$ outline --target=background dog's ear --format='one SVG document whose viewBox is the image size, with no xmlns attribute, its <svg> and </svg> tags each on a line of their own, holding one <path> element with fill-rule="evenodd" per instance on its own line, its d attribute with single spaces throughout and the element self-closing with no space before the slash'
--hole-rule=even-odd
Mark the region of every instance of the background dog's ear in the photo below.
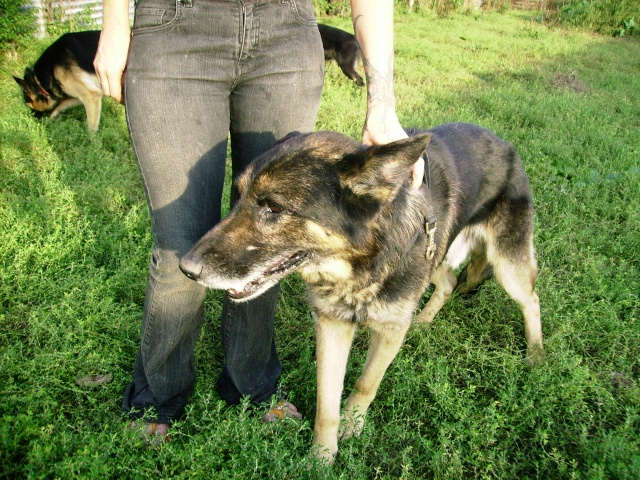
<svg viewBox="0 0 640 480">
<path fill-rule="evenodd" d="M 14 80 L 18 83 L 23 90 L 27 89 L 26 88 L 26 82 L 22 79 L 15 76 L 13 76 Z"/>
<path fill-rule="evenodd" d="M 382 145 L 371 146 L 344 157 L 337 165 L 342 184 L 349 189 L 354 195 L 372 197 L 382 204 L 392 201 L 403 183 L 411 178 L 411 167 L 421 156 L 425 152 L 431 138 L 431 133 L 426 133 Z"/>
</svg>

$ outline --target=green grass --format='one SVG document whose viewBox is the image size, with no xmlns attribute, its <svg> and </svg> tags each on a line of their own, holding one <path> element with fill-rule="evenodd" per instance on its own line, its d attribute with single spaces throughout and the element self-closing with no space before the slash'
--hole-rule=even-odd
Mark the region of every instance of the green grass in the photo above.
<svg viewBox="0 0 640 480">
<path fill-rule="evenodd" d="M 550 24 L 560 24 L 564 26 L 574 26 L 580 28 L 585 28 L 606 35 L 622 36 L 635 35 L 640 35 L 638 24 L 640 20 L 640 3 L 635 0 L 551 0 L 544 3 L 546 7 L 540 13 L 546 18 L 546 22 Z"/>
<path fill-rule="evenodd" d="M 534 368 L 525 366 L 521 312 L 492 281 L 471 299 L 452 298 L 428 330 L 413 329 L 384 379 L 362 436 L 342 443 L 339 458 L 331 471 L 307 467 L 315 408 L 314 327 L 301 280 L 295 276 L 284 282 L 277 319 L 278 340 L 286 387 L 306 420 L 266 426 L 249 406 L 227 407 L 212 389 L 223 362 L 219 334 L 220 293 L 212 292 L 207 302 L 208 319 L 196 351 L 200 378 L 184 419 L 175 426 L 171 442 L 156 450 L 145 448 L 125 427 L 119 403 L 135 359 L 151 241 L 147 209 L 121 106 L 106 99 L 99 133 L 87 134 L 83 109 L 70 110 L 59 122 L 34 120 L 22 103 L 20 91 L 11 78 L 36 59 L 48 41 L 36 41 L 0 62 L 0 478 L 527 478 L 636 479 L 640 471 L 640 43 L 545 27 L 519 12 L 437 17 L 398 15 L 396 81 L 399 115 L 404 125 L 424 128 L 451 121 L 471 121 L 490 128 L 517 146 L 531 180 L 536 207 L 536 243 L 540 272 L 538 284 L 546 346 L 546 360 Z M 327 67 L 325 93 L 316 128 L 337 130 L 359 138 L 367 96 L 332 64 Z M 350 388 L 362 367 L 369 337 L 362 331 L 355 342 L 345 384 Z M 100 386 L 79 387 L 74 379 L 87 374 L 113 374 L 113 381 Z M 349 30 L 349 20 L 332 18 L 325 21 Z"/>
</svg>

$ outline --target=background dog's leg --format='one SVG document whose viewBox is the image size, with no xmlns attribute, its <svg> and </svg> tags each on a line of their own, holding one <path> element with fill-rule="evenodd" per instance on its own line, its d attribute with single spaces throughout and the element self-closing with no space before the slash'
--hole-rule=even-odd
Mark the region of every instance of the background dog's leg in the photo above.
<svg viewBox="0 0 640 480">
<path fill-rule="evenodd" d="M 83 104 L 80 100 L 76 98 L 68 98 L 61 101 L 52 112 L 50 116 L 51 119 L 56 119 L 61 114 L 65 111 L 71 108 Z"/>
<path fill-rule="evenodd" d="M 430 280 L 435 285 L 435 289 L 426 305 L 416 318 L 415 323 L 431 324 L 436 316 L 455 288 L 457 281 L 450 266 L 443 262 L 434 272 Z"/>
<path fill-rule="evenodd" d="M 537 270 L 533 258 L 526 264 L 515 264 L 507 260 L 501 259 L 494 263 L 494 271 L 496 279 L 505 290 L 521 307 L 524 318 L 525 337 L 527 342 L 527 359 L 531 364 L 541 360 L 543 351 L 543 339 L 541 325 L 539 300 L 537 295 L 534 291 L 534 286 Z"/>
<path fill-rule="evenodd" d="M 356 69 L 358 64 L 357 59 L 352 62 L 343 59 L 339 59 L 338 63 L 343 73 L 349 78 L 355 81 L 357 86 L 363 86 L 364 82 L 361 76 L 357 73 Z"/>
<path fill-rule="evenodd" d="M 318 317 L 316 321 L 316 331 L 317 381 L 317 403 L 313 442 L 313 454 L 320 459 L 332 464 L 338 449 L 337 442 L 340 417 L 340 406 L 348 357 L 356 327 L 356 323 L 322 317 Z"/>
<path fill-rule="evenodd" d="M 87 117 L 88 129 L 92 131 L 97 131 L 99 126 L 100 118 L 101 114 L 102 98 L 102 93 L 91 92 L 82 98 L 82 101 L 86 111 Z"/>
<path fill-rule="evenodd" d="M 396 356 L 404 340 L 406 332 L 411 323 L 411 317 L 400 324 L 394 322 L 392 327 L 387 324 L 371 322 L 371 340 L 366 362 L 362 374 L 357 381 L 353 391 L 348 397 L 342 417 L 342 422 L 340 430 L 340 438 L 346 439 L 360 434 L 364 426 L 366 412 L 375 397 L 381 381 L 390 364 Z"/>
</svg>

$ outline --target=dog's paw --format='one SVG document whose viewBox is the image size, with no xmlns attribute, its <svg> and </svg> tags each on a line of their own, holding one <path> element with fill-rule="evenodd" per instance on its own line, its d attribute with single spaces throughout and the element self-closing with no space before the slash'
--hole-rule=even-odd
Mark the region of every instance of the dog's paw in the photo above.
<svg viewBox="0 0 640 480">
<path fill-rule="evenodd" d="M 544 358 L 544 350 L 542 344 L 537 344 L 527 348 L 526 363 L 530 366 L 534 366 L 539 364 L 543 362 Z"/>
<path fill-rule="evenodd" d="M 352 411 L 348 411 L 342 414 L 338 436 L 339 440 L 346 440 L 354 437 L 358 437 L 363 431 L 365 423 L 365 415 Z"/>
<path fill-rule="evenodd" d="M 334 464 L 337 453 L 337 446 L 334 451 L 330 448 L 320 444 L 314 444 L 309 452 L 310 464 L 309 466 L 316 464 L 318 464 L 321 466 L 331 466 Z"/>
<path fill-rule="evenodd" d="M 432 308 L 428 308 L 428 305 L 423 308 L 423 309 L 415 318 L 413 323 L 416 325 L 420 325 L 428 327 L 434 322 L 435 317 L 439 311 L 439 309 L 437 310 Z"/>
</svg>

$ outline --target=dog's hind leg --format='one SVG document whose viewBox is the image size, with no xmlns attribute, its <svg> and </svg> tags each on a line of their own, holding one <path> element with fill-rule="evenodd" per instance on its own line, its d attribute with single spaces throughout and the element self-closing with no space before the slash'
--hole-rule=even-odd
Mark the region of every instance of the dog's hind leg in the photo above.
<svg viewBox="0 0 640 480">
<path fill-rule="evenodd" d="M 340 418 L 340 407 L 347 362 L 356 327 L 355 322 L 349 322 L 320 316 L 316 320 L 317 391 L 317 402 L 313 441 L 313 453 L 318 459 L 323 460 L 331 464 L 338 450 L 338 433 Z"/>
<path fill-rule="evenodd" d="M 450 246 L 443 261 L 433 272 L 429 281 L 436 286 L 429 300 L 416 319 L 416 323 L 431 324 L 437 314 L 456 288 L 458 281 L 452 271 L 457 268 L 471 255 L 471 270 L 467 275 L 467 281 L 475 282 L 481 271 L 485 269 L 487 263 L 484 242 L 475 230 L 467 228 L 460 232 Z"/>
<path fill-rule="evenodd" d="M 525 336 L 527 344 L 527 359 L 530 364 L 541 360 L 543 351 L 543 338 L 541 324 L 539 299 L 534 290 L 534 285 L 537 272 L 535 261 L 532 256 L 526 261 L 516 263 L 504 258 L 500 258 L 493 262 L 494 271 L 496 280 L 505 290 L 520 306 L 523 311 Z"/>
<path fill-rule="evenodd" d="M 378 390 L 381 381 L 390 364 L 396 356 L 404 340 L 405 335 L 411 323 L 410 317 L 403 322 L 390 325 L 379 322 L 371 322 L 367 324 L 371 329 L 371 338 L 366 362 L 362 373 L 347 400 L 342 416 L 340 430 L 340 439 L 347 439 L 360 434 L 364 426 L 366 413 Z"/>
<path fill-rule="evenodd" d="M 340 68 L 345 75 L 350 79 L 355 81 L 357 86 L 363 86 L 364 82 L 361 76 L 357 73 L 358 59 L 357 47 L 354 47 L 354 51 L 349 51 L 346 53 L 342 53 L 337 56 L 336 60 Z"/>
<path fill-rule="evenodd" d="M 489 279 L 493 276 L 493 270 L 487 259 L 484 246 L 478 248 L 472 254 L 470 260 L 457 277 L 457 285 L 455 290 L 456 294 L 466 295 L 476 293 L 479 286 L 485 281 Z"/>
<path fill-rule="evenodd" d="M 356 85 L 359 86 L 364 86 L 364 81 L 361 76 L 357 73 L 358 61 L 357 57 L 352 63 L 351 66 L 346 69 L 342 69 L 348 77 L 355 81 Z"/>
<path fill-rule="evenodd" d="M 432 275 L 430 281 L 436 286 L 429 300 L 415 320 L 415 323 L 430 325 L 437 314 L 446 302 L 456 287 L 457 281 L 451 267 L 448 263 L 444 262 L 438 266 Z"/>
</svg>

